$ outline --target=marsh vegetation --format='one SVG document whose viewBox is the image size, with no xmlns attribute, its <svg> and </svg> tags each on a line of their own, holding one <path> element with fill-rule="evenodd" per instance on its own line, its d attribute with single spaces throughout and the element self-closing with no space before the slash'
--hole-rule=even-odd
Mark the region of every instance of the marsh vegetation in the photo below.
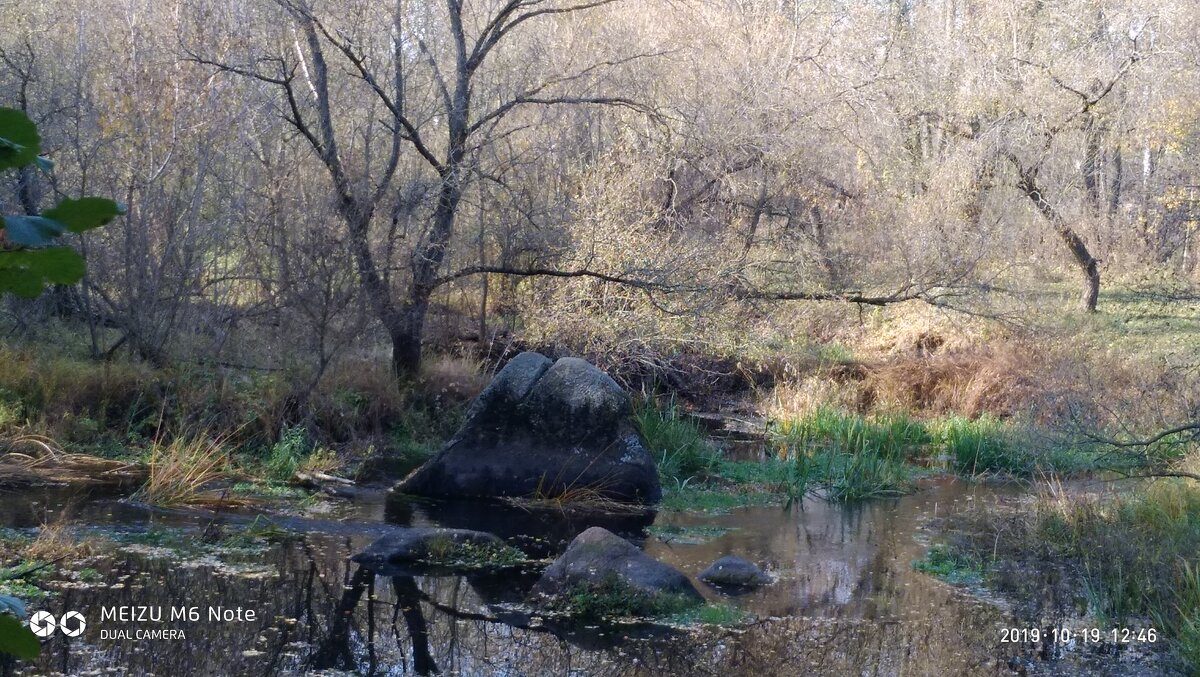
<svg viewBox="0 0 1200 677">
<path fill-rule="evenodd" d="M 52 645 L 70 670 L 146 668 L 150 660 L 123 646 L 32 644 L 19 619 L 77 592 L 91 603 L 137 600 L 121 583 L 133 577 L 164 595 L 246 596 L 288 620 L 245 645 L 238 634 L 205 636 L 239 648 L 202 666 L 155 654 L 176 670 L 282 672 L 332 668 L 378 673 L 382 655 L 424 673 L 440 665 L 478 672 L 579 670 L 570 647 L 585 646 L 585 670 L 623 673 L 860 669 L 954 673 L 1200 671 L 1200 290 L 1196 235 L 1200 212 L 1200 9 L 1183 0 L 912 0 L 866 3 L 499 0 L 438 3 L 312 0 L 25 0 L 0 6 L 0 529 L 0 633 L 22 639 L 0 647 L 0 674 L 19 669 Z M 656 463 L 663 494 L 656 513 L 614 504 L 598 486 L 554 487 L 484 505 L 382 499 L 382 491 L 446 446 L 493 375 L 523 350 L 589 359 L 634 396 L 634 423 Z M 745 549 L 787 584 L 662 613 L 672 627 L 582 636 L 532 615 L 515 589 L 487 579 L 490 563 L 540 564 L 595 520 L 694 576 L 712 558 Z M 445 560 L 478 565 L 471 575 L 375 576 L 347 564 L 350 548 L 397 525 L 512 529 L 504 549 L 440 553 Z M 996 625 L 1014 619 L 1025 625 L 1158 628 L 1155 646 L 999 645 Z M 578 592 L 566 617 L 623 617 L 631 600 L 605 588 Z M 942 606 L 965 628 L 959 639 L 931 639 Z M 379 632 L 381 599 L 410 632 Z M 287 648 L 305 623 L 306 649 Z"/>
</svg>

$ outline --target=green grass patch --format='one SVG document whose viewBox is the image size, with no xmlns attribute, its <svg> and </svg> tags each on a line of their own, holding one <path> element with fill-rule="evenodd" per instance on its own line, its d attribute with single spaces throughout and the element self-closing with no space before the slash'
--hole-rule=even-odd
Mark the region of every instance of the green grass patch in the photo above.
<svg viewBox="0 0 1200 677">
<path fill-rule="evenodd" d="M 635 419 L 650 452 L 655 456 L 660 476 L 666 484 L 681 484 L 694 479 L 703 479 L 717 472 L 721 461 L 720 450 L 710 443 L 703 430 L 698 424 L 683 417 L 673 401 L 661 408 L 649 397 L 638 402 L 634 410 Z"/>
<path fill-rule="evenodd" d="M 312 494 L 305 489 L 277 482 L 243 482 L 234 483 L 230 488 L 231 493 L 242 496 L 289 500 L 302 500 L 310 498 Z"/>
<path fill-rule="evenodd" d="M 956 472 L 970 476 L 999 472 L 1017 476 L 1029 476 L 1045 463 L 1029 450 L 1030 446 L 1020 443 L 1012 429 L 997 418 L 986 414 L 976 419 L 954 416 L 939 420 L 932 428 L 937 447 L 949 456 L 950 463 Z"/>
<path fill-rule="evenodd" d="M 724 489 L 710 489 L 695 487 L 685 487 L 666 490 L 660 503 L 660 508 L 669 511 L 696 513 L 711 515 L 727 514 L 736 509 L 753 506 L 776 505 L 787 500 L 785 496 L 761 491 L 743 491 Z"/>
<path fill-rule="evenodd" d="M 627 619 L 662 619 L 675 618 L 699 606 L 695 599 L 682 594 L 670 593 L 654 594 L 629 586 L 613 573 L 597 582 L 577 585 L 565 593 L 551 598 L 547 606 L 550 611 L 583 621 L 593 621 Z"/>
<path fill-rule="evenodd" d="M 931 575 L 954 584 L 977 584 L 982 582 L 984 573 L 981 565 L 975 557 L 948 546 L 939 544 L 931 547 L 921 559 L 915 561 L 911 564 L 915 570 Z"/>
<path fill-rule="evenodd" d="M 218 547 L 233 549 L 254 550 L 261 549 L 271 543 L 281 542 L 293 537 L 292 533 L 280 527 L 269 519 L 259 515 L 248 525 L 233 532 L 235 528 L 232 524 L 227 528 L 231 531 L 217 542 Z"/>
<path fill-rule="evenodd" d="M 929 464 L 946 460 L 949 470 L 971 477 L 989 474 L 1028 477 L 1043 472 L 1068 473 L 1095 468 L 1095 459 L 1067 444 L 1050 448 L 1034 444 L 1025 428 L 988 414 L 975 418 L 953 416 L 927 421 L 917 420 L 903 413 L 862 416 L 830 408 L 820 408 L 805 417 L 777 422 L 773 429 L 774 441 L 780 448 L 780 456 L 803 464 L 818 459 L 818 470 L 833 493 L 849 499 L 904 492 L 907 480 L 905 464 Z"/>
<path fill-rule="evenodd" d="M 822 407 L 801 418 L 782 420 L 774 424 L 773 431 L 776 441 L 793 452 L 801 450 L 807 453 L 866 454 L 897 461 L 909 460 L 921 455 L 933 440 L 925 424 L 904 414 L 891 414 L 863 417 L 833 408 Z"/>
<path fill-rule="evenodd" d="M 25 560 L 10 567 L 0 568 L 0 594 L 18 598 L 26 602 L 39 602 L 50 596 L 49 592 L 40 587 L 39 583 L 46 581 L 53 572 L 53 567 L 47 566 L 45 562 L 34 560 Z"/>
<path fill-rule="evenodd" d="M 877 498 L 897 497 L 912 492 L 919 469 L 900 461 L 864 453 L 845 455 L 827 453 L 809 462 L 817 465 L 825 495 L 831 501 L 852 502 Z"/>
<path fill-rule="evenodd" d="M 731 604 L 723 603 L 707 603 L 701 606 L 691 608 L 673 615 L 666 619 L 668 623 L 687 626 L 702 625 L 725 627 L 734 627 L 746 624 L 753 619 L 753 615 Z"/>
<path fill-rule="evenodd" d="M 528 561 L 527 557 L 518 549 L 503 543 L 482 543 L 460 542 L 449 536 L 429 540 L 426 556 L 426 561 L 431 564 L 459 567 L 480 568 L 517 566 Z"/>
<path fill-rule="evenodd" d="M 283 482 L 292 478 L 308 456 L 313 450 L 313 445 L 305 429 L 299 426 L 293 426 L 285 429 L 278 442 L 273 445 L 263 465 L 264 475 L 267 479 Z"/>
</svg>

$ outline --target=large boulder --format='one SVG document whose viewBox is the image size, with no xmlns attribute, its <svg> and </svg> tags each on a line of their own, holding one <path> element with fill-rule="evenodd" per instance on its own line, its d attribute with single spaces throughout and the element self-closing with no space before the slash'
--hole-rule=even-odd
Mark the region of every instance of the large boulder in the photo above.
<svg viewBox="0 0 1200 677">
<path fill-rule="evenodd" d="M 511 360 L 472 404 L 461 429 L 438 454 L 395 486 L 395 492 L 442 497 L 594 497 L 641 504 L 656 503 L 662 495 L 655 464 L 631 420 L 632 406 L 628 394 L 604 372 L 580 358 L 562 358 L 555 362 L 538 353 L 524 352 Z"/>
<path fill-rule="evenodd" d="M 714 562 L 700 574 L 699 578 L 705 582 L 718 587 L 737 589 L 750 589 L 769 584 L 772 580 L 764 571 L 755 564 L 737 556 L 728 555 L 720 558 Z"/>
<path fill-rule="evenodd" d="M 598 611 L 599 615 L 654 616 L 703 603 L 703 598 L 685 575 L 672 567 L 654 559 L 629 542 L 600 527 L 591 527 L 575 538 L 564 553 L 547 568 L 532 590 L 533 600 L 552 606 L 557 602 L 567 601 L 566 611 L 588 614 Z M 588 606 L 587 611 L 577 608 L 581 601 Z"/>
</svg>

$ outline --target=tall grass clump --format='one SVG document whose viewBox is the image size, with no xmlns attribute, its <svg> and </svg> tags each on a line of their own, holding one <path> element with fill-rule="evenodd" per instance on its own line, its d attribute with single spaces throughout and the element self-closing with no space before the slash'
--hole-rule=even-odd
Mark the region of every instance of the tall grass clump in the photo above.
<svg viewBox="0 0 1200 677">
<path fill-rule="evenodd" d="M 1159 625 L 1173 629 L 1174 647 L 1182 662 L 1193 670 L 1200 671 L 1200 562 L 1183 562 L 1176 603 L 1173 608 L 1156 614 L 1156 621 Z"/>
<path fill-rule="evenodd" d="M 863 453 L 898 461 L 910 460 L 921 454 L 932 438 L 924 423 L 902 413 L 883 414 L 870 417 L 864 417 L 828 407 L 820 407 L 803 417 L 783 420 L 776 423 L 775 432 L 779 442 L 789 449 L 812 449 L 839 454 L 856 454 Z"/>
<path fill-rule="evenodd" d="M 1044 596 L 1045 581 L 1054 580 L 1071 591 L 1099 623 L 1116 627 L 1156 627 L 1191 673 L 1200 671 L 1200 551 L 1200 483 L 1183 479 L 1161 479 L 1106 496 L 1073 494 L 1059 487 L 1030 508 L 1009 515 L 989 513 L 963 518 L 955 530 L 967 535 L 956 545 L 968 556 L 989 564 L 997 573 L 993 581 L 1003 590 L 1021 595 Z M 1200 469 L 1200 455 L 1193 455 L 1183 468 L 1190 473 Z"/>
<path fill-rule="evenodd" d="M 818 462 L 823 461 L 822 482 L 828 499 L 845 502 L 900 496 L 910 492 L 913 485 L 913 470 L 903 462 L 865 452 L 846 454 L 826 454 Z"/>
<path fill-rule="evenodd" d="M 284 429 L 278 441 L 273 445 L 264 465 L 266 479 L 282 482 L 291 479 L 299 469 L 313 449 L 313 445 L 305 429 L 301 426 L 293 426 Z"/>
<path fill-rule="evenodd" d="M 287 426 L 278 440 L 272 447 L 264 462 L 262 475 L 265 479 L 276 482 L 288 482 L 299 472 L 314 473 L 329 473 L 337 469 L 341 464 L 337 456 L 333 451 L 315 444 L 303 426 Z"/>
<path fill-rule="evenodd" d="M 955 471 L 968 475 L 978 475 L 998 472 L 1020 476 L 1032 474 L 1038 467 L 1038 459 L 1028 451 L 1028 447 L 1021 445 L 1012 431 L 999 418 L 986 414 L 974 419 L 958 416 L 952 416 L 937 422 L 933 429 L 937 443 L 948 456 Z"/>
<path fill-rule="evenodd" d="M 908 463 L 923 453 L 931 438 L 925 424 L 903 414 L 878 415 L 867 418 L 831 408 L 819 408 L 802 418 L 786 420 L 776 423 L 774 433 L 780 460 L 794 467 L 794 476 L 803 478 L 806 489 L 811 485 L 822 488 L 827 499 L 846 502 L 905 494 L 911 489 L 913 470 Z"/>
<path fill-rule="evenodd" d="M 176 437 L 168 443 L 154 442 L 148 454 L 148 475 L 145 484 L 133 495 L 132 499 L 148 503 L 167 506 L 188 504 L 203 501 L 206 488 L 213 482 L 224 477 L 229 466 L 229 459 L 222 439 L 203 435 L 191 437 Z"/>
<path fill-rule="evenodd" d="M 649 397 L 635 404 L 635 419 L 650 452 L 657 457 L 660 475 L 665 479 L 681 484 L 692 478 L 703 478 L 718 472 L 721 460 L 720 451 L 708 441 L 701 427 L 694 422 L 683 418 L 673 401 L 661 408 Z"/>
</svg>

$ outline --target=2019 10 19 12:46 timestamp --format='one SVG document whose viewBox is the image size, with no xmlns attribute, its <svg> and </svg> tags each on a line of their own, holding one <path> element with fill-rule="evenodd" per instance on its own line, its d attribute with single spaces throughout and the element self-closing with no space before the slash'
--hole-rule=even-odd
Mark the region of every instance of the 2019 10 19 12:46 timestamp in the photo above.
<svg viewBox="0 0 1200 677">
<path fill-rule="evenodd" d="M 1006 627 L 1001 629 L 1001 643 L 1040 643 L 1047 641 L 1064 644 L 1074 642 L 1089 644 L 1093 643 L 1098 644 L 1103 642 L 1117 644 L 1154 643 L 1160 638 L 1158 632 L 1154 627 L 1140 628 L 1109 628 L 1111 629 L 1055 627 L 1045 629 L 1029 627 Z"/>
</svg>

